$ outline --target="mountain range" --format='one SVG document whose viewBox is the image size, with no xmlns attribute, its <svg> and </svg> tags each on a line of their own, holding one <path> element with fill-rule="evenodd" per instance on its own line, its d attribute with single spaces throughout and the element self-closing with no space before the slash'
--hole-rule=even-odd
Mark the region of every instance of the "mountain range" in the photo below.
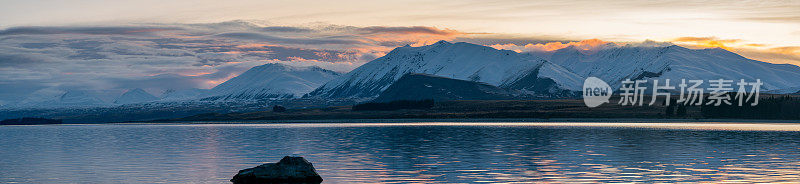
<svg viewBox="0 0 800 184">
<path fill-rule="evenodd" d="M 762 92 L 785 93 L 800 92 L 800 66 L 784 64 L 773 64 L 749 59 L 723 49 L 690 49 L 674 45 L 666 46 L 610 46 L 590 51 L 569 47 L 547 52 L 522 53 L 463 42 L 455 43 L 440 41 L 434 44 L 416 47 L 406 46 L 396 48 L 385 55 L 344 74 L 314 66 L 302 67 L 274 63 L 257 66 L 211 89 L 168 90 L 157 97 L 141 89 L 131 89 L 109 102 L 84 91 L 62 91 L 54 90 L 33 94 L 18 106 L 46 107 L 103 106 L 142 103 L 159 103 L 193 101 L 198 102 L 278 100 L 299 98 L 328 100 L 335 99 L 349 99 L 357 101 L 433 98 L 443 100 L 476 99 L 574 98 L 581 90 L 583 80 L 588 77 L 598 77 L 617 89 L 623 79 L 670 79 L 675 86 L 682 79 L 692 80 L 697 79 L 709 80 L 713 79 L 746 80 L 751 82 L 759 78 L 763 83 Z"/>
<path fill-rule="evenodd" d="M 534 56 L 507 50 L 498 50 L 490 47 L 467 43 L 451 43 L 444 41 L 440 41 L 434 44 L 418 47 L 405 46 L 397 48 L 385 55 L 361 66 L 342 76 L 324 84 L 319 88 L 309 93 L 306 97 L 327 99 L 348 98 L 368 99 L 374 98 L 405 74 L 412 73 L 428 74 L 455 79 L 472 81 L 485 83 L 491 85 L 528 91 L 532 93 L 555 93 L 565 90 L 579 90 L 583 81 L 581 77 L 560 66 Z"/>
<path fill-rule="evenodd" d="M 43 91 L 32 95 L 20 104 L 11 108 L 50 108 L 73 107 L 99 107 L 145 103 L 165 103 L 184 102 L 211 103 L 229 101 L 290 99 L 300 97 L 325 83 L 341 75 L 341 73 L 320 68 L 315 66 L 302 67 L 275 63 L 271 63 L 254 67 L 239 75 L 211 89 L 197 89 L 167 90 L 158 97 L 138 88 L 128 90 L 117 97 L 110 100 L 104 100 L 86 90 L 75 90 L 71 91 L 53 90 Z"/>
<path fill-rule="evenodd" d="M 690 49 L 674 45 L 662 47 L 648 47 L 626 46 L 612 47 L 598 50 L 594 53 L 588 54 L 574 47 L 563 48 L 550 53 L 542 52 L 532 54 L 562 66 L 583 77 L 597 77 L 607 82 L 613 87 L 619 88 L 621 80 L 628 79 L 670 79 L 672 84 L 678 84 L 682 79 L 695 80 L 727 79 L 737 81 L 744 79 L 750 83 L 758 79 L 764 82 L 763 90 L 773 90 L 786 89 L 800 86 L 800 66 L 785 64 L 774 64 L 748 59 L 737 54 L 720 48 L 704 49 Z"/>
</svg>

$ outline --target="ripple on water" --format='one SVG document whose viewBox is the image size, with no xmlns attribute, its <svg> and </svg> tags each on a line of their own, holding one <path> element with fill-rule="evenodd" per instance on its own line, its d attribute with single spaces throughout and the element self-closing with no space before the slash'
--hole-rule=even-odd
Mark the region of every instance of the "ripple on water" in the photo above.
<svg viewBox="0 0 800 184">
<path fill-rule="evenodd" d="M 633 182 L 715 182 L 757 182 L 768 183 L 800 181 L 800 127 L 795 124 L 700 123 L 404 123 L 304 124 L 214 124 L 192 125 L 96 125 L 74 126 L 0 126 L 0 166 L 0 183 L 226 183 L 238 170 L 277 160 L 286 155 L 304 156 L 313 163 L 327 183 L 482 183 L 567 182 L 586 183 Z"/>
</svg>

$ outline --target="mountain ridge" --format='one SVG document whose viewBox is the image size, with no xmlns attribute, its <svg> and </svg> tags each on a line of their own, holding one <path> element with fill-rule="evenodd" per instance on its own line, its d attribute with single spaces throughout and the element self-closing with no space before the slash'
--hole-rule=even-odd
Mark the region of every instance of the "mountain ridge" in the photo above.
<svg viewBox="0 0 800 184">
<path fill-rule="evenodd" d="M 211 89 L 208 96 L 201 100 L 247 100 L 270 99 L 283 99 L 300 97 L 309 92 L 315 89 L 320 85 L 342 74 L 315 66 L 304 67 L 292 66 L 276 63 L 270 63 L 254 67 L 239 75 Z"/>
<path fill-rule="evenodd" d="M 646 47 L 623 46 L 601 49 L 592 54 L 586 54 L 579 52 L 574 48 L 564 48 L 549 53 L 532 53 L 564 67 L 585 78 L 591 76 L 601 78 L 615 88 L 620 87 L 622 79 L 670 79 L 674 85 L 682 79 L 693 80 L 697 79 L 702 80 L 722 79 L 735 80 L 744 79 L 750 82 L 760 79 L 765 83 L 764 90 L 773 90 L 800 87 L 800 80 L 792 80 L 800 78 L 800 66 L 768 63 L 750 59 L 729 51 L 720 48 L 704 49 L 691 49 L 674 45 L 663 47 Z"/>
<path fill-rule="evenodd" d="M 421 73 L 456 79 L 487 83 L 491 85 L 498 86 L 515 82 L 537 69 L 541 71 L 534 77 L 549 78 L 556 78 L 553 83 L 546 84 L 551 86 L 539 88 L 546 89 L 552 88 L 578 90 L 582 81 L 579 76 L 568 71 L 564 68 L 531 55 L 523 54 L 508 50 L 498 50 L 490 47 L 462 42 L 452 43 L 445 41 L 440 41 L 431 45 L 416 47 L 405 46 L 396 48 L 384 56 L 369 62 L 340 77 L 329 82 L 309 93 L 306 97 L 315 98 L 356 98 L 367 99 L 374 98 L 405 74 L 412 73 Z M 527 83 L 532 86 L 538 84 L 532 83 Z"/>
</svg>

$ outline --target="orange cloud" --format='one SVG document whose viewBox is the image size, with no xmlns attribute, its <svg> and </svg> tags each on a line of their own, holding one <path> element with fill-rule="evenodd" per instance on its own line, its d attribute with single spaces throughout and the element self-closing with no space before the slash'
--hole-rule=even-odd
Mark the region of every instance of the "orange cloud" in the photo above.
<svg viewBox="0 0 800 184">
<path fill-rule="evenodd" d="M 721 39 L 714 37 L 682 37 L 669 40 L 673 43 L 686 47 L 695 49 L 710 48 L 722 48 L 741 55 L 745 57 L 761 61 L 779 64 L 792 64 L 800 66 L 800 46 L 773 47 L 767 44 L 753 43 L 749 43 L 740 39 Z M 551 42 L 540 44 L 533 44 L 519 45 L 511 43 L 509 44 L 497 44 L 489 46 L 498 49 L 511 50 L 517 52 L 525 52 L 540 51 L 548 52 L 569 47 L 574 47 L 586 54 L 590 54 L 594 51 L 609 46 L 624 45 L 619 43 L 605 41 L 597 39 L 590 39 L 577 42 Z"/>
<path fill-rule="evenodd" d="M 380 33 L 403 34 L 417 34 L 438 35 L 457 35 L 462 33 L 457 31 L 448 29 L 440 29 L 433 27 L 418 26 L 406 27 L 394 27 L 376 26 L 367 27 L 359 28 L 360 31 L 364 31 L 370 33 Z"/>
<path fill-rule="evenodd" d="M 235 77 L 241 74 L 239 73 L 231 73 L 227 76 L 222 78 L 217 79 L 213 79 L 205 80 L 202 85 L 204 89 L 209 89 L 214 87 Z"/>
<path fill-rule="evenodd" d="M 212 74 L 211 72 L 200 72 L 196 73 L 192 73 L 186 74 L 181 74 L 184 76 L 198 76 Z"/>
<path fill-rule="evenodd" d="M 599 48 L 608 44 L 616 44 L 612 42 L 607 42 L 602 40 L 596 39 L 589 39 L 576 42 L 569 42 L 565 43 L 559 42 L 551 42 L 543 44 L 529 44 L 522 46 L 514 44 L 499 44 L 491 45 L 489 46 L 498 49 L 512 50 L 518 52 L 541 51 L 554 51 L 560 49 L 566 48 L 571 46 L 576 48 L 579 50 L 588 51 L 595 50 Z"/>
<path fill-rule="evenodd" d="M 691 48 L 722 48 L 741 55 L 745 57 L 761 61 L 780 64 L 789 64 L 800 65 L 800 46 L 773 47 L 767 44 L 753 43 L 746 43 L 746 41 L 738 39 L 721 39 L 714 37 L 681 37 L 672 40 L 674 43 Z"/>
<path fill-rule="evenodd" d="M 736 52 L 746 57 L 758 60 L 763 61 L 780 64 L 791 64 L 800 66 L 800 46 L 786 46 L 788 47 L 783 47 L 761 48 L 734 48 L 734 52 Z"/>
<path fill-rule="evenodd" d="M 672 40 L 673 42 L 692 45 L 692 46 L 706 48 L 722 48 L 730 51 L 730 47 L 734 45 L 741 45 L 742 40 L 738 39 L 719 39 L 715 37 L 681 37 Z M 751 45 L 754 46 L 756 45 Z"/>
<path fill-rule="evenodd" d="M 745 44 L 745 46 L 752 47 L 764 47 L 768 45 L 764 44 L 756 44 L 753 43 L 749 44 Z"/>
<path fill-rule="evenodd" d="M 466 33 L 448 29 L 440 29 L 433 27 L 416 26 L 410 27 L 390 27 L 375 26 L 360 28 L 357 30 L 362 32 L 363 36 L 366 41 L 377 42 L 383 45 L 389 44 L 402 45 L 409 43 L 413 46 L 421 46 L 435 43 L 440 40 L 444 40 L 451 41 L 459 36 L 466 35 Z M 393 48 L 384 48 L 379 51 L 381 52 L 385 52 Z"/>
<path fill-rule="evenodd" d="M 797 55 L 800 55 L 800 46 L 791 46 L 787 47 L 781 47 L 771 48 L 768 50 L 776 53 L 785 54 Z"/>
</svg>

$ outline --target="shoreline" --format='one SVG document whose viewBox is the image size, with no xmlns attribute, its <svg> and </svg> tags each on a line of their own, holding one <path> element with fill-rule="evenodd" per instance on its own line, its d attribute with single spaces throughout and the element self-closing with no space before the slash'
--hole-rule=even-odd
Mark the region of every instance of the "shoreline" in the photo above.
<svg viewBox="0 0 800 184">
<path fill-rule="evenodd" d="M 678 123 L 697 124 L 780 124 L 787 125 L 800 124 L 798 120 L 741 119 L 655 119 L 633 118 L 552 118 L 548 119 L 532 118 L 450 118 L 428 119 L 416 119 L 410 118 L 408 119 L 320 119 L 276 120 L 235 120 L 181 121 L 149 121 L 89 123 L 38 124 L 30 125 L 0 125 L 0 127 L 5 126 L 32 126 L 65 125 L 201 125 L 224 124 L 387 124 L 410 123 L 457 123 L 466 124 L 505 123 L 512 124 L 517 123 L 521 124 L 530 123 L 563 123 L 568 124 L 573 123 L 577 124 L 586 123 L 611 123 L 672 124 Z"/>
<path fill-rule="evenodd" d="M 212 121 L 194 122 L 152 123 L 120 123 L 114 125 L 144 125 L 189 126 L 257 126 L 288 128 L 309 127 L 385 127 L 396 126 L 485 126 L 508 127 L 531 127 L 554 128 L 579 128 L 600 129 L 611 128 L 665 130 L 700 131 L 766 131 L 789 132 L 800 132 L 800 123 L 792 121 L 768 121 L 746 120 L 734 120 L 720 121 L 712 119 L 705 121 L 659 120 L 616 119 L 612 120 L 607 119 L 600 121 L 596 119 L 555 119 L 545 120 L 539 119 L 534 121 L 530 120 L 516 120 L 508 119 L 488 121 L 476 119 L 457 121 L 440 121 L 436 119 L 414 120 L 404 119 L 400 120 L 390 120 L 374 121 L 368 120 L 354 121 L 342 120 L 332 121 L 328 120 L 306 121 L 299 120 L 290 122 L 284 121 L 260 121 L 238 122 L 216 122 Z"/>
<path fill-rule="evenodd" d="M 239 120 L 211 121 L 163 121 L 141 122 L 127 122 L 97 123 L 98 124 L 269 124 L 292 123 L 405 123 L 422 122 L 426 123 L 441 122 L 472 123 L 524 123 L 547 122 L 576 123 L 749 123 L 772 124 L 800 124 L 799 120 L 773 120 L 751 119 L 652 119 L 630 118 L 553 118 L 547 119 L 529 118 L 441 118 L 439 119 L 318 119 L 296 120 Z"/>
</svg>

